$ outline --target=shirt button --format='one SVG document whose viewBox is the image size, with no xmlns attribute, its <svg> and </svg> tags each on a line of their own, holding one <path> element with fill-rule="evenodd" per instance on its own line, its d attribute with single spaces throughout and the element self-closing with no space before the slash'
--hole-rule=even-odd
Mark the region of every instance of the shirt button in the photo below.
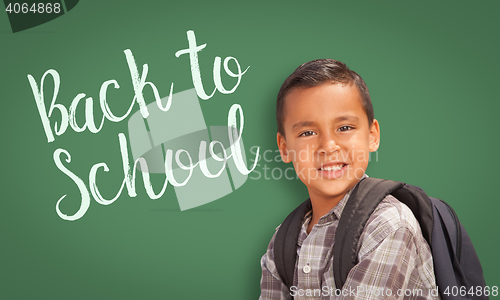
<svg viewBox="0 0 500 300">
<path fill-rule="evenodd" d="M 303 267 L 303 272 L 307 274 L 310 273 L 311 269 L 312 268 L 308 265 L 307 265 Z"/>
</svg>

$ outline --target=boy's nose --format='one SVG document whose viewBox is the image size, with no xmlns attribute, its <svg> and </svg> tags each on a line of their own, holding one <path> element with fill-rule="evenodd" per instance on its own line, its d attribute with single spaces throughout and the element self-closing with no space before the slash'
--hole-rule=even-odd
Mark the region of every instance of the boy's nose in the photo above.
<svg viewBox="0 0 500 300">
<path fill-rule="evenodd" d="M 320 152 L 328 153 L 332 153 L 336 151 L 340 150 L 340 145 L 338 145 L 334 139 L 329 135 L 324 135 L 320 141 L 320 144 L 318 150 Z"/>
</svg>

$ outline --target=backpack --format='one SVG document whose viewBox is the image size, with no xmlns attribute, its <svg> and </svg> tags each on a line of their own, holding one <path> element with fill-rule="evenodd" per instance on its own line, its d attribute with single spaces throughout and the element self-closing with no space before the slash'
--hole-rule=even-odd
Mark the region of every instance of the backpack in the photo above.
<svg viewBox="0 0 500 300">
<path fill-rule="evenodd" d="M 471 241 L 453 209 L 442 200 L 427 196 L 421 188 L 394 181 L 374 178 L 364 178 L 357 184 L 345 206 L 338 224 L 333 249 L 333 269 L 336 288 L 342 288 L 350 270 L 357 264 L 357 245 L 364 227 L 371 214 L 382 200 L 389 194 L 395 197 L 410 208 L 420 225 L 423 236 L 428 243 L 432 252 L 436 282 L 441 299 L 488 299 L 489 289 L 485 284 L 482 268 Z M 293 284 L 297 252 L 297 241 L 306 213 L 311 210 L 311 203 L 309 198 L 287 216 L 276 234 L 274 245 L 274 258 L 278 273 L 285 284 L 290 288 Z"/>
</svg>

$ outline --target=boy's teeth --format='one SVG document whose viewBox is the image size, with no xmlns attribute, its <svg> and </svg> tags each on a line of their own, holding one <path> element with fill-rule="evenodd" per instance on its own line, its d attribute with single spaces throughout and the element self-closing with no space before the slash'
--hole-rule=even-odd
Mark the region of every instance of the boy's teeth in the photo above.
<svg viewBox="0 0 500 300">
<path fill-rule="evenodd" d="M 328 171 L 336 171 L 341 170 L 344 165 L 345 164 L 341 164 L 339 165 L 326 167 L 322 167 L 321 170 Z"/>
</svg>

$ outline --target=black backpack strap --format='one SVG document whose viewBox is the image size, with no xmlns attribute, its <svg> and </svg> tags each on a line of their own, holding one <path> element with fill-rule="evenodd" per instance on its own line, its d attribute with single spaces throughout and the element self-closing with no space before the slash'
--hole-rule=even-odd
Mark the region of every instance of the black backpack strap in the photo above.
<svg viewBox="0 0 500 300">
<path fill-rule="evenodd" d="M 285 284 L 289 289 L 293 284 L 293 279 L 295 268 L 297 252 L 297 242 L 306 213 L 313 209 L 309 198 L 289 214 L 280 227 L 276 235 L 274 243 L 274 260 L 278 273 Z"/>
<path fill-rule="evenodd" d="M 372 213 L 381 201 L 389 194 L 402 187 L 405 183 L 373 178 L 365 178 L 359 182 L 349 198 L 343 210 L 335 235 L 335 243 L 333 247 L 333 267 L 335 283 L 337 289 L 341 289 L 343 286 L 351 269 L 357 264 L 357 246 L 358 242 L 365 225 Z"/>
<path fill-rule="evenodd" d="M 429 198 L 425 192 L 420 188 L 416 186 L 405 184 L 402 188 L 390 193 L 395 197 L 401 202 L 408 206 L 419 223 L 421 228 L 422 234 L 425 239 L 431 247 L 433 227 L 433 207 Z"/>
</svg>

